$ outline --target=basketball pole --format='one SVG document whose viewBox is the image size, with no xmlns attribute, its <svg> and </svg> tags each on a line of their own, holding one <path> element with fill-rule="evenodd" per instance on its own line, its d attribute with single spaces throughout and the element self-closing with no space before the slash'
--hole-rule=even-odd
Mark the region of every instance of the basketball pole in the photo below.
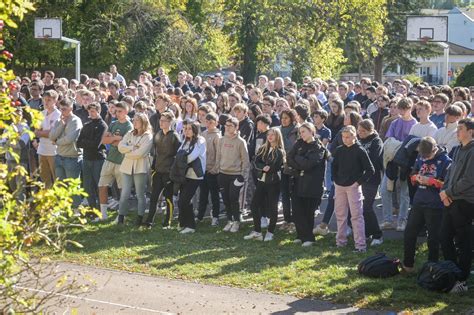
<svg viewBox="0 0 474 315">
<path fill-rule="evenodd" d="M 61 35 L 61 40 L 75 45 L 75 68 L 76 78 L 79 82 L 80 80 L 80 41 L 62 36 Z"/>
<path fill-rule="evenodd" d="M 449 75 L 448 77 L 449 71 L 449 45 L 446 43 L 442 42 L 438 42 L 438 45 L 444 49 L 444 64 L 443 79 L 443 83 L 446 85 L 450 84 L 449 83 Z"/>
</svg>

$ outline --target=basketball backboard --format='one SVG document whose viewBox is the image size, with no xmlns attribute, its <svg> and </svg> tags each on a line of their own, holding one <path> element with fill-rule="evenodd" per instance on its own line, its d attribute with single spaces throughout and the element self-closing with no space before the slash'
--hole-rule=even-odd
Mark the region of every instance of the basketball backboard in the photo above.
<svg viewBox="0 0 474 315">
<path fill-rule="evenodd" d="M 448 16 L 407 16 L 406 23 L 406 40 L 410 42 L 448 42 Z"/>
<path fill-rule="evenodd" d="M 59 18 L 35 18 L 35 22 L 34 33 L 36 39 L 61 39 L 62 35 L 62 20 Z"/>
</svg>

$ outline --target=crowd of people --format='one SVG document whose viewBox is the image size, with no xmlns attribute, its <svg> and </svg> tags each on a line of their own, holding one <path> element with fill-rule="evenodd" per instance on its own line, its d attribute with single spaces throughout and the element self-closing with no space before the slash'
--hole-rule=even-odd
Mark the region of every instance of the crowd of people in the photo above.
<svg viewBox="0 0 474 315">
<path fill-rule="evenodd" d="M 15 146 L 22 164 L 33 174 L 38 174 L 47 189 L 58 179 L 80 178 L 87 195 L 87 204 L 101 211 L 98 221 L 107 219 L 111 210 L 118 208 L 116 224 L 123 225 L 130 210 L 129 199 L 133 194 L 137 200 L 136 226 L 153 228 L 163 205 L 162 229 L 171 229 L 177 208 L 180 234 L 195 233 L 198 222 L 202 222 L 209 206 L 212 226 L 218 227 L 222 212 L 228 217 L 222 231 L 234 233 L 239 231 L 244 209 L 250 209 L 254 227 L 244 240 L 272 241 L 276 232 L 279 210 L 284 216 L 278 230 L 296 231 L 294 243 L 305 247 L 314 245 L 316 235 L 327 235 L 329 222 L 334 213 L 337 223 L 336 247 L 345 247 L 352 233 L 356 252 L 365 252 L 368 247 L 383 244 L 383 230 L 394 229 L 404 233 L 403 270 L 413 272 L 417 237 L 426 229 L 430 261 L 438 261 L 441 247 L 445 259 L 455 261 L 463 272 L 463 278 L 453 287 L 453 292 L 467 291 L 466 281 L 470 272 L 472 223 L 474 216 L 474 120 L 471 114 L 474 91 L 464 87 L 432 86 L 426 83 L 414 84 L 406 80 L 381 83 L 365 78 L 356 83 L 305 77 L 301 85 L 288 78 L 259 76 L 256 83 L 244 83 L 244 79 L 232 72 L 225 77 L 220 73 L 202 77 L 179 71 L 175 84 L 161 67 L 155 77 L 145 71 L 129 83 L 112 65 L 109 72 L 101 72 L 96 78 L 81 75 L 80 81 L 57 78 L 52 71 L 33 73 L 10 83 L 10 93 L 18 108 L 12 123 L 22 136 Z M 34 110 L 42 112 L 41 127 L 34 130 L 35 138 L 24 131 L 31 129 L 28 117 Z M 322 222 L 315 226 L 315 211 L 319 209 L 323 198 L 328 198 Z M 374 211 L 374 200 L 381 195 L 383 221 L 379 222 Z M 7 163 L 14 164 L 14 157 L 6 155 Z M 78 207 L 82 200 L 77 197 L 73 205 Z M 22 184 L 18 179 L 12 186 Z"/>
</svg>

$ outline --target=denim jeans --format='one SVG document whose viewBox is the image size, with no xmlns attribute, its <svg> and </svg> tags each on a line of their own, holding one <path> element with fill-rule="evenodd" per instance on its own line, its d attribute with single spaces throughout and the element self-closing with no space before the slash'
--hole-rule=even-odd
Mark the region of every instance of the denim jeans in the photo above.
<svg viewBox="0 0 474 315">
<path fill-rule="evenodd" d="M 325 184 L 325 188 L 326 190 L 330 190 L 333 185 L 332 176 L 332 158 L 326 163 L 325 178 L 324 182 Z"/>
<path fill-rule="evenodd" d="M 387 190 L 387 185 L 388 179 L 386 175 L 384 175 L 382 180 L 381 187 L 382 206 L 383 212 L 383 217 L 385 222 L 393 222 L 392 211 L 392 196 L 393 192 Z M 406 220 L 410 201 L 407 181 L 398 180 L 400 183 L 400 194 L 399 198 L 400 198 L 399 206 L 400 206 L 398 218 L 398 222 L 401 222 L 401 220 Z"/>
<path fill-rule="evenodd" d="M 89 206 L 93 208 L 97 208 L 98 204 L 97 199 L 98 201 L 98 185 L 101 171 L 104 160 L 83 160 L 83 184 L 84 188 L 88 195 L 87 199 L 88 199 Z"/>
<path fill-rule="evenodd" d="M 119 215 L 127 215 L 129 203 L 128 200 L 131 194 L 132 185 L 134 185 L 138 202 L 137 210 L 139 217 L 144 215 L 146 199 L 145 194 L 147 179 L 147 174 L 145 173 L 132 174 L 132 175 L 122 173 L 122 188 L 119 205 Z"/>
<path fill-rule="evenodd" d="M 82 157 L 64 157 L 56 154 L 55 161 L 55 169 L 56 175 L 59 180 L 63 180 L 67 178 L 80 178 L 81 171 L 82 167 L 82 161 L 83 163 Z M 81 199 L 79 196 L 73 196 L 73 207 L 75 208 L 79 206 Z"/>
</svg>

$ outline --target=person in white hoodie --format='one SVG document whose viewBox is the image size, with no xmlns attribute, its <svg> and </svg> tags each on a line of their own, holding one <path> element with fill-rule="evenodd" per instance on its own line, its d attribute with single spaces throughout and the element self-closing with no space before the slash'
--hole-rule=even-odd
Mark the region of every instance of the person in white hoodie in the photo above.
<svg viewBox="0 0 474 315">
<path fill-rule="evenodd" d="M 206 169 L 206 139 L 199 135 L 200 127 L 199 122 L 193 121 L 186 119 L 183 125 L 183 134 L 184 140 L 178 151 L 178 154 L 182 153 L 186 154 L 189 167 L 186 172 L 185 181 L 180 188 L 178 203 L 179 211 L 178 221 L 181 229 L 180 234 L 195 233 L 195 220 L 193 207 L 191 201 L 197 189 L 203 180 Z"/>
<path fill-rule="evenodd" d="M 449 152 L 456 146 L 460 144 L 457 138 L 457 132 L 458 122 L 462 117 L 462 109 L 456 105 L 457 101 L 452 105 L 448 106 L 445 110 L 445 127 L 440 128 L 435 134 L 434 137 L 435 140 L 438 145 L 446 148 L 447 152 Z"/>
</svg>

